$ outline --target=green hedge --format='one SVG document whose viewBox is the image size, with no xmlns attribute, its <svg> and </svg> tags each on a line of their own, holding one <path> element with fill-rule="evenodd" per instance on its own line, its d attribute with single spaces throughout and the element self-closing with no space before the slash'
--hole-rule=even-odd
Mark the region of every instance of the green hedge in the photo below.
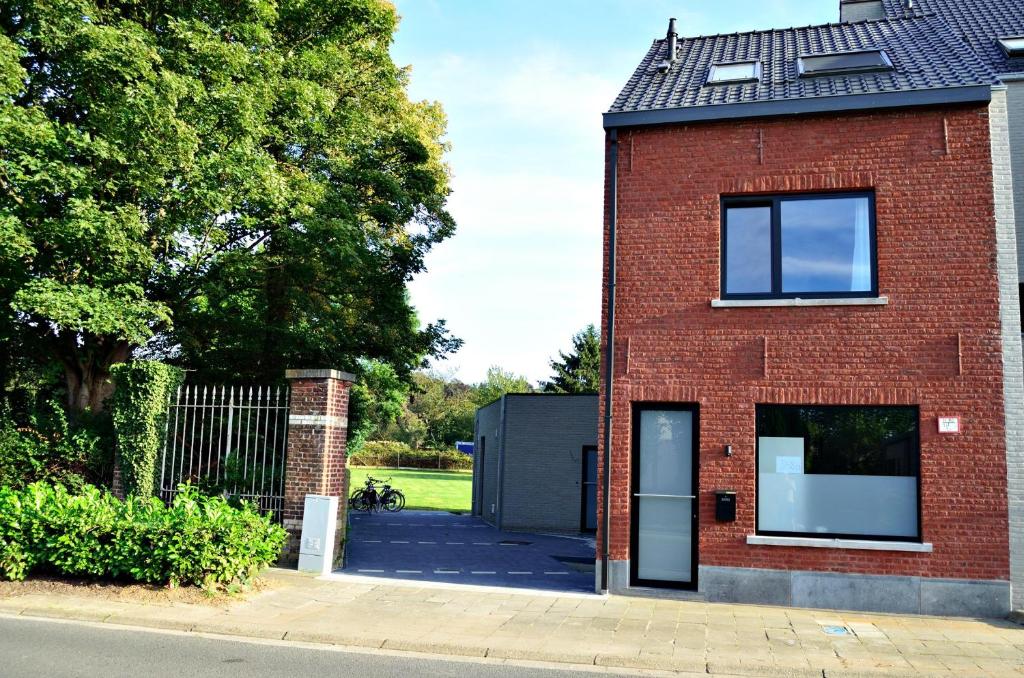
<svg viewBox="0 0 1024 678">
<path fill-rule="evenodd" d="M 181 369 L 155 361 L 133 361 L 113 366 L 111 371 L 116 387 L 111 399 L 111 413 L 117 440 L 117 447 L 125 493 L 129 495 L 152 496 L 156 481 L 156 460 L 162 445 L 169 398 L 183 379 L 184 374 Z"/>
<path fill-rule="evenodd" d="M 349 456 L 348 463 L 353 466 L 427 468 L 452 470 L 473 469 L 473 460 L 471 456 L 452 450 L 439 451 L 435 450 L 412 450 L 407 444 L 393 441 L 366 441 L 358 451 Z"/>
<path fill-rule="evenodd" d="M 246 582 L 277 559 L 286 539 L 286 531 L 249 505 L 234 509 L 223 498 L 201 496 L 195 488 L 183 486 L 170 508 L 155 498 L 131 497 L 123 501 L 91 485 L 72 495 L 61 485 L 35 483 L 20 491 L 0 487 L 0 577 L 20 581 L 33 572 L 49 572 L 74 577 L 124 579 L 152 584 L 181 585 L 193 584 L 213 588 Z"/>
</svg>

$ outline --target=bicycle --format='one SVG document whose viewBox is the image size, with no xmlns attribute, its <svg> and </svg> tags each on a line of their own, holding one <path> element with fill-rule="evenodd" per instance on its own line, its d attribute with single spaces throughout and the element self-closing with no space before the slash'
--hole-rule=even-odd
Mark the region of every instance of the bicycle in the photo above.
<svg viewBox="0 0 1024 678">
<path fill-rule="evenodd" d="M 391 478 L 382 480 L 367 476 L 364 487 L 358 490 L 351 496 L 349 504 L 353 510 L 399 512 L 404 508 L 406 501 L 403 493 L 399 490 L 392 488 L 390 484 Z M 379 493 L 376 487 L 378 483 L 382 485 Z"/>
</svg>

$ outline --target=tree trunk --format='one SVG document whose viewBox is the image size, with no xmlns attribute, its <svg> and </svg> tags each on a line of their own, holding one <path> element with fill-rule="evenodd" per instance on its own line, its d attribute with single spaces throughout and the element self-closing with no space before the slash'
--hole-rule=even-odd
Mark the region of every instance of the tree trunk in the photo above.
<svg viewBox="0 0 1024 678">
<path fill-rule="evenodd" d="M 87 339 L 81 346 L 74 342 L 74 350 L 68 350 L 72 347 L 65 341 L 60 355 L 65 371 L 69 411 L 75 414 L 86 412 L 99 413 L 104 410 L 106 400 L 114 392 L 114 385 L 110 379 L 111 367 L 115 364 L 126 361 L 130 356 L 133 347 L 126 342 L 120 341 L 98 340 L 94 342 Z"/>
</svg>

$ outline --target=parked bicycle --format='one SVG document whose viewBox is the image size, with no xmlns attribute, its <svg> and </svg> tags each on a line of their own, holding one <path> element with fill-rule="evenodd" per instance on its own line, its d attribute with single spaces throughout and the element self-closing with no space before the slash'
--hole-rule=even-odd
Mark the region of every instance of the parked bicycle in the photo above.
<svg viewBox="0 0 1024 678">
<path fill-rule="evenodd" d="M 350 508 L 354 510 L 367 511 L 378 511 L 399 512 L 404 508 L 406 501 L 403 493 L 390 485 L 391 478 L 384 480 L 374 478 L 368 476 L 363 487 L 354 492 L 350 499 Z M 381 486 L 378 492 L 377 483 Z"/>
</svg>

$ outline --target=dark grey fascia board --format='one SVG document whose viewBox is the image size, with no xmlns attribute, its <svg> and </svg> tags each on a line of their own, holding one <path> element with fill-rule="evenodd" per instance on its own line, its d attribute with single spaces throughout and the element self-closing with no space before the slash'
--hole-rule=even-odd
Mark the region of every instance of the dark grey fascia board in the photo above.
<svg viewBox="0 0 1024 678">
<path fill-rule="evenodd" d="M 991 101 L 992 84 L 974 86 L 899 92 L 810 98 L 744 103 L 711 105 L 640 111 L 608 112 L 603 115 L 604 129 L 678 123 L 697 122 L 835 112 L 841 112 L 947 104 L 976 103 L 987 103 Z"/>
</svg>

